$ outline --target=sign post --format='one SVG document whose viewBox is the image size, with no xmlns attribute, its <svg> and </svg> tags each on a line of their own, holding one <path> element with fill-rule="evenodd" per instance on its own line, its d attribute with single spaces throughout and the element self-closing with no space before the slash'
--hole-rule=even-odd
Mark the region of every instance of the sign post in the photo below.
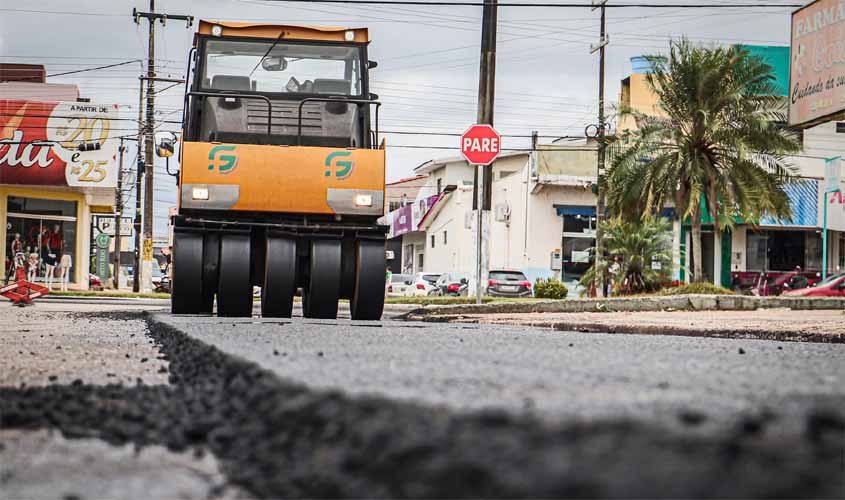
<svg viewBox="0 0 845 500">
<path fill-rule="evenodd" d="M 836 192 L 841 192 L 843 158 L 840 156 L 825 159 L 826 168 L 825 169 L 825 182 L 823 198 L 823 247 L 822 280 L 827 280 L 828 258 L 828 207 L 829 203 L 828 194 Z"/>
<path fill-rule="evenodd" d="M 492 126 L 484 124 L 477 124 L 470 127 L 461 137 L 461 153 L 468 163 L 478 168 L 478 186 L 484 186 L 484 166 L 492 164 L 501 152 L 501 136 Z M 476 252 L 475 289 L 476 303 L 480 305 L 483 292 L 483 272 L 482 257 L 486 254 L 487 246 L 483 231 L 484 189 L 478 189 L 478 198 L 476 217 Z"/>
</svg>

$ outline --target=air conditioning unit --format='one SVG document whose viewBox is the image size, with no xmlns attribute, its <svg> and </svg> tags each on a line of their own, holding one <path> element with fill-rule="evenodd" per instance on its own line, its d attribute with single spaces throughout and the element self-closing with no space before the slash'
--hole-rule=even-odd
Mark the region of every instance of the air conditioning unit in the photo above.
<svg viewBox="0 0 845 500">
<path fill-rule="evenodd" d="M 507 203 L 503 203 L 495 205 L 495 220 L 499 222 L 505 222 L 509 221 L 510 215 L 510 209 Z"/>
</svg>

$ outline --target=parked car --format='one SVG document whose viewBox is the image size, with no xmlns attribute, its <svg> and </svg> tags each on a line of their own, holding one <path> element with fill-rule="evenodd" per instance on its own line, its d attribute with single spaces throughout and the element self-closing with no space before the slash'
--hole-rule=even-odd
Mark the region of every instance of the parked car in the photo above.
<svg viewBox="0 0 845 500">
<path fill-rule="evenodd" d="M 532 291 L 531 284 L 523 273 L 519 271 L 507 270 L 490 270 L 487 289 L 487 295 L 491 296 L 510 297 L 528 297 L 532 296 Z"/>
<path fill-rule="evenodd" d="M 783 296 L 801 297 L 845 297 L 845 273 L 840 273 L 829 277 L 825 280 L 813 286 L 799 289 L 784 291 Z"/>
<path fill-rule="evenodd" d="M 437 289 L 436 294 L 442 296 L 466 296 L 468 288 L 468 275 L 464 273 L 447 272 L 442 274 L 437 281 L 435 285 Z"/>
<path fill-rule="evenodd" d="M 386 297 L 400 297 L 405 296 L 406 289 L 412 284 L 413 276 L 405 274 L 392 274 L 391 279 L 386 288 Z"/>
<path fill-rule="evenodd" d="M 800 289 L 810 287 L 816 284 L 820 281 L 820 273 L 814 272 L 788 272 L 770 272 L 760 273 L 755 286 L 752 290 L 752 295 L 763 296 L 772 296 L 781 295 L 784 291 Z"/>
<path fill-rule="evenodd" d="M 442 273 L 417 273 L 413 278 L 406 288 L 404 294 L 406 296 L 423 296 L 436 295 L 437 289 L 435 284 Z"/>
<path fill-rule="evenodd" d="M 165 276 L 164 271 L 154 262 L 152 269 L 152 280 L 153 290 L 161 288 L 161 284 L 162 280 Z M 134 274 L 129 274 L 127 277 L 127 286 L 132 287 L 134 283 Z"/>
</svg>

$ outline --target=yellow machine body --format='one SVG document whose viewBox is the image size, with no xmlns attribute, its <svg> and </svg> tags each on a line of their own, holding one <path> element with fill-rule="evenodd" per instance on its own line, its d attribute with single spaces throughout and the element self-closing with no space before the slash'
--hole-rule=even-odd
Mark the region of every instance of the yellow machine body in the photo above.
<svg viewBox="0 0 845 500">
<path fill-rule="evenodd" d="M 385 180 L 385 149 L 352 149 L 317 147 L 184 142 L 183 148 L 180 207 L 196 209 L 313 214 L 348 214 L 383 215 Z M 362 201 L 371 203 L 355 205 L 356 197 L 363 197 Z"/>
</svg>

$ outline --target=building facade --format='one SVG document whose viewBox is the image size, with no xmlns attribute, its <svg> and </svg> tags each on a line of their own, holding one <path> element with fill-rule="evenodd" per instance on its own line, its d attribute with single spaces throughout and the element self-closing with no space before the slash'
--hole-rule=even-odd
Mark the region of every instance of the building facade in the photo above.
<svg viewBox="0 0 845 500">
<path fill-rule="evenodd" d="M 741 222 L 731 231 L 716 232 L 711 220 L 703 218 L 702 253 L 702 268 L 707 280 L 727 288 L 734 284 L 739 273 L 772 273 L 792 271 L 799 267 L 804 271 L 822 273 L 822 243 L 823 215 L 826 202 L 828 207 L 828 273 L 845 268 L 845 227 L 840 222 L 845 216 L 845 208 L 839 196 L 831 195 L 825 197 L 824 190 L 826 159 L 845 155 L 845 123 L 830 122 L 799 132 L 804 148 L 802 154 L 787 158 L 798 178 L 786 187 L 793 213 L 792 220 L 779 220 L 764 218 L 756 224 Z M 632 58 L 632 74 L 621 81 L 620 107 L 627 107 L 646 114 L 660 115 L 657 96 L 650 90 L 646 78 L 651 69 L 651 63 L 642 57 Z M 775 85 L 781 97 L 788 98 L 789 47 L 742 46 L 754 56 L 760 57 L 772 67 Z M 675 249 L 675 278 L 684 281 L 691 280 L 691 233 L 689 225 L 676 222 Z M 627 117 L 619 121 L 618 130 L 622 132 L 637 128 L 634 121 Z"/>
<path fill-rule="evenodd" d="M 21 81 L 15 81 L 15 75 L 34 73 L 43 77 L 44 71 L 31 69 L 26 71 L 16 66 L 3 73 L 6 81 L 0 83 L 0 240 L 4 243 L 0 252 L 0 260 L 5 263 L 4 278 L 10 271 L 15 252 L 23 253 L 36 281 L 59 281 L 62 268 L 68 268 L 69 287 L 87 290 L 93 246 L 92 214 L 113 212 L 117 177 L 117 145 L 110 135 L 111 124 L 117 117 L 117 106 L 94 104 L 80 100 L 78 89 L 73 85 L 56 85 L 35 81 L 31 75 Z M 108 261 L 108 244 L 103 260 Z"/>
</svg>

